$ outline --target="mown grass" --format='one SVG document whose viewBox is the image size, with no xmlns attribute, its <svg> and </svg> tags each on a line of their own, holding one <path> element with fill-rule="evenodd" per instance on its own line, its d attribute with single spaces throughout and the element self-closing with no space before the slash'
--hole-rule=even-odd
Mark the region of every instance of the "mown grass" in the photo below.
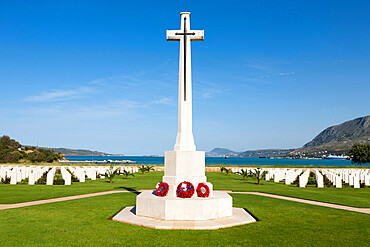
<svg viewBox="0 0 370 247">
<path fill-rule="evenodd" d="M 225 229 L 206 231 L 180 230 L 156 230 L 108 220 L 115 214 L 124 207 L 135 205 L 136 194 L 131 193 L 122 193 L 61 202 L 0 211 L 0 242 L 2 246 L 368 246 L 370 230 L 370 215 L 363 214 L 264 197 L 251 195 L 242 195 L 232 194 L 234 206 L 248 209 L 259 221 L 255 223 Z"/>
<path fill-rule="evenodd" d="M 256 180 L 249 178 L 243 181 L 241 176 L 233 174 L 226 175 L 215 172 L 207 172 L 206 174 L 209 181 L 214 184 L 214 189 L 219 190 L 248 191 L 256 191 L 307 199 L 332 203 L 357 207 L 370 207 L 370 188 L 355 189 L 351 188 L 343 188 L 339 189 L 333 188 L 299 188 L 293 185 L 285 185 L 282 183 L 276 183 L 269 181 L 262 181 L 262 185 L 257 185 Z M 99 179 L 95 181 L 87 180 L 86 183 L 74 183 L 70 186 L 58 185 L 51 186 L 41 185 L 0 185 L 0 204 L 24 202 L 45 199 L 104 191 L 119 189 L 124 190 L 154 189 L 156 183 L 162 180 L 163 172 L 151 172 L 143 174 L 137 173 L 134 176 L 124 180 L 121 176 L 115 178 L 112 184 L 108 183 L 106 179 Z"/>
<path fill-rule="evenodd" d="M 269 193 L 299 198 L 332 203 L 356 207 L 370 207 L 370 188 L 362 188 L 358 189 L 350 188 L 309 188 L 300 188 L 295 185 L 286 185 L 282 182 L 278 183 L 271 181 L 261 181 L 262 185 L 257 185 L 256 179 L 248 178 L 246 180 L 242 180 L 241 176 L 233 174 L 226 175 L 214 172 L 207 173 L 207 180 L 214 184 L 214 189 L 219 190 L 223 190 L 227 189 L 235 191 L 253 191 Z"/>
</svg>

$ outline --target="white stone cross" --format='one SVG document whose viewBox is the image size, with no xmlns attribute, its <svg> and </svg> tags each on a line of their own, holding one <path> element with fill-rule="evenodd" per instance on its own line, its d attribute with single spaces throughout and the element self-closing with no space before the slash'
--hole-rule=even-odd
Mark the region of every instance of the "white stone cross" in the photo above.
<svg viewBox="0 0 370 247">
<path fill-rule="evenodd" d="M 180 41 L 179 73 L 179 92 L 178 109 L 179 107 L 178 116 L 178 130 L 175 147 L 174 148 L 175 151 L 196 151 L 192 130 L 192 93 L 191 86 L 192 82 L 191 77 L 191 41 L 204 41 L 204 30 L 190 30 L 190 12 L 181 12 L 181 30 L 167 30 L 166 37 L 167 35 L 167 41 Z"/>
</svg>

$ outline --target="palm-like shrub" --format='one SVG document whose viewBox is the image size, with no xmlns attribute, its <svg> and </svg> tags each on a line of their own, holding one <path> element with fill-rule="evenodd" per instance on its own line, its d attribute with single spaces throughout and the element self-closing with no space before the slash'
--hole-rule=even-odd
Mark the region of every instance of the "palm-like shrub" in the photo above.
<svg viewBox="0 0 370 247">
<path fill-rule="evenodd" d="M 129 175 L 130 176 L 134 176 L 135 175 L 131 172 L 129 171 L 127 171 L 124 169 L 122 173 L 125 177 L 124 179 L 127 179 Z"/>
<path fill-rule="evenodd" d="M 238 174 L 242 176 L 243 178 L 244 181 L 246 176 L 247 177 L 251 175 L 250 174 L 247 170 L 248 169 L 243 170 L 245 169 L 242 169 L 238 172 L 235 173 Z"/>
<path fill-rule="evenodd" d="M 138 167 L 138 170 L 143 174 L 144 174 L 146 170 L 146 166 L 144 165 L 142 165 Z"/>
<path fill-rule="evenodd" d="M 154 166 L 152 165 L 147 165 L 145 168 L 148 173 L 152 170 L 154 171 Z"/>
<path fill-rule="evenodd" d="M 220 171 L 222 174 L 225 170 L 226 169 L 225 166 L 222 166 L 220 167 Z"/>
<path fill-rule="evenodd" d="M 260 180 L 263 179 L 268 172 L 265 170 L 259 169 L 261 168 L 256 168 L 255 170 L 250 172 L 250 175 L 253 177 L 257 178 L 257 182 L 258 186 L 260 184 Z"/>
<path fill-rule="evenodd" d="M 118 173 L 119 175 L 119 170 L 116 168 L 114 168 L 114 164 L 113 162 L 110 166 L 110 168 L 105 172 L 105 176 L 109 179 L 109 183 L 113 183 L 113 179 Z"/>
<path fill-rule="evenodd" d="M 226 175 L 230 174 L 228 173 L 231 172 L 231 168 L 224 168 L 225 175 Z"/>
</svg>

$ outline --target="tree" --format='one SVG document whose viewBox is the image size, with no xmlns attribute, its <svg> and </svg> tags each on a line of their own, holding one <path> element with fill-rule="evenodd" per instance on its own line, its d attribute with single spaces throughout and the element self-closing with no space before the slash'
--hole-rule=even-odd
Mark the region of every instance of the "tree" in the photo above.
<svg viewBox="0 0 370 247">
<path fill-rule="evenodd" d="M 113 183 L 113 179 L 119 172 L 117 168 L 114 168 L 114 164 L 113 162 L 110 166 L 110 168 L 106 171 L 105 176 L 109 179 L 109 183 Z"/>
<path fill-rule="evenodd" d="M 225 172 L 227 176 L 228 174 L 231 170 L 231 168 L 227 169 L 229 168 L 224 168 L 224 172 Z"/>
<path fill-rule="evenodd" d="M 144 174 L 146 170 L 146 166 L 144 165 L 142 165 L 138 167 L 138 170 L 143 174 Z"/>
<path fill-rule="evenodd" d="M 125 170 L 127 169 L 124 169 L 122 174 L 126 177 L 123 179 L 127 179 L 129 175 L 130 176 L 134 176 L 134 174 L 132 172 L 128 171 Z"/>
<path fill-rule="evenodd" d="M 245 179 L 245 177 L 249 176 L 249 173 L 246 168 L 245 170 L 243 169 L 242 169 L 238 172 L 235 173 L 241 175 L 242 175 L 243 179 L 244 181 Z"/>
<path fill-rule="evenodd" d="M 256 177 L 257 178 L 257 182 L 258 186 L 260 184 L 260 180 L 263 179 L 268 172 L 265 170 L 259 169 L 261 168 L 256 168 L 253 172 L 252 170 L 250 174 L 252 177 Z"/>
<path fill-rule="evenodd" d="M 152 170 L 154 170 L 154 166 L 152 165 L 147 165 L 145 168 L 148 173 Z"/>
<path fill-rule="evenodd" d="M 5 136 L 5 135 L 0 138 L 0 146 L 2 146 L 2 148 L 12 150 L 10 151 L 14 151 L 18 149 L 19 148 L 21 148 L 21 144 L 16 141 L 8 136 Z"/>
<path fill-rule="evenodd" d="M 220 168 L 220 172 L 223 173 L 225 170 L 225 166 L 221 166 Z"/>
<path fill-rule="evenodd" d="M 352 157 L 352 163 L 357 163 L 361 165 L 361 164 L 370 163 L 370 143 L 364 144 L 356 143 L 358 144 L 354 144 L 350 150 L 349 153 Z"/>
</svg>

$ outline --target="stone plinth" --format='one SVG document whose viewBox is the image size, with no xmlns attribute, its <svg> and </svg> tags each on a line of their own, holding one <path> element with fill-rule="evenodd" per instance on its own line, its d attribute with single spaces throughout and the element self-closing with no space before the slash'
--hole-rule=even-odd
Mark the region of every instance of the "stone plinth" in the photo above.
<svg viewBox="0 0 370 247">
<path fill-rule="evenodd" d="M 162 220 L 145 217 L 137 216 L 135 212 L 137 207 L 126 207 L 113 217 L 112 220 L 135 225 L 151 228 L 158 229 L 177 229 L 200 230 L 213 230 L 223 228 L 231 227 L 256 222 L 256 220 L 247 212 L 241 208 L 232 208 L 232 216 L 214 219 L 206 220 Z"/>
<path fill-rule="evenodd" d="M 210 189 L 210 197 L 213 193 L 213 188 L 212 184 L 206 182 L 205 169 L 205 151 L 165 151 L 165 167 L 164 171 L 163 182 L 169 183 L 169 191 L 167 197 L 177 197 L 176 192 L 177 187 L 181 182 L 186 181 L 191 182 L 195 187 L 200 183 L 205 183 L 207 184 Z"/>
<path fill-rule="evenodd" d="M 212 197 L 204 198 L 200 198 L 195 195 L 191 198 L 187 198 L 185 199 L 177 197 L 159 197 L 154 195 L 152 191 L 145 191 L 136 197 L 136 215 L 139 216 L 162 220 L 206 220 L 232 216 L 232 197 L 225 192 L 218 191 L 214 193 Z"/>
</svg>

